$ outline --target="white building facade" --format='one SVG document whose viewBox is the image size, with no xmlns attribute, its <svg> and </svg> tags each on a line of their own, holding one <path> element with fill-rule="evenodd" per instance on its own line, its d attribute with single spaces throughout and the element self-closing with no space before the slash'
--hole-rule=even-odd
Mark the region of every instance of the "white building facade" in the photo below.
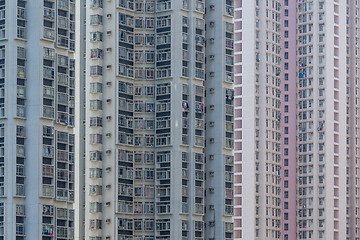
<svg viewBox="0 0 360 240">
<path fill-rule="evenodd" d="M 97 240 L 104 239 L 232 239 L 233 235 L 233 137 L 234 102 L 233 93 L 233 1 L 227 1 L 191 1 L 152 0 L 128 1 L 100 1 L 92 0 L 86 6 L 86 60 L 85 165 L 85 239 Z"/>
<path fill-rule="evenodd" d="M 73 208 L 74 194 L 74 136 L 73 132 L 74 122 L 74 91 L 75 75 L 74 71 L 75 11 L 75 1 L 62 0 L 26 1 L 0 1 L 1 32 L 0 37 L 1 61 L 1 111 L 0 115 L 1 137 L 0 164 L 0 239 L 74 239 L 74 212 Z"/>
</svg>

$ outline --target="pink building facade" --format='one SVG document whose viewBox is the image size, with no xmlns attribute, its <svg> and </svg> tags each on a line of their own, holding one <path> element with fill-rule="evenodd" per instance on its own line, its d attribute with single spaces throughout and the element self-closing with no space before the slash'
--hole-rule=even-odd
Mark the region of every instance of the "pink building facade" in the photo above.
<svg viewBox="0 0 360 240">
<path fill-rule="evenodd" d="M 281 30 L 281 50 L 282 59 L 281 64 L 282 68 L 281 75 L 281 86 L 282 84 L 281 93 L 282 106 L 281 117 L 281 134 L 282 138 L 281 143 L 282 155 L 281 164 L 282 162 L 281 171 L 282 186 L 281 199 L 282 210 L 281 213 L 281 235 L 283 240 L 292 239 L 296 239 L 296 162 L 297 156 L 296 151 L 297 119 L 297 78 L 296 61 L 297 57 L 296 52 L 297 44 L 296 33 L 297 29 L 296 18 L 296 1 L 282 0 L 281 18 L 283 24 Z"/>
<path fill-rule="evenodd" d="M 360 84 L 359 78 L 360 64 L 360 46 L 359 42 L 360 22 L 360 1 L 326 0 L 258 0 L 248 1 L 236 0 L 235 6 L 235 192 L 234 239 L 332 239 L 336 240 L 351 239 L 360 239 Z"/>
</svg>

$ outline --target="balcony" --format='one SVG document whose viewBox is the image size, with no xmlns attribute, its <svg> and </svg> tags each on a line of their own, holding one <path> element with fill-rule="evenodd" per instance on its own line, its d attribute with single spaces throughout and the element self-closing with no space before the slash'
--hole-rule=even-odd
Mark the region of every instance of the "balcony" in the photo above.
<svg viewBox="0 0 360 240">
<path fill-rule="evenodd" d="M 203 204 L 195 203 L 195 213 L 198 214 L 204 214 L 204 205 Z"/>
<path fill-rule="evenodd" d="M 54 80 L 55 75 L 54 72 L 54 68 L 44 67 L 43 68 L 43 77 L 49 79 Z"/>
<path fill-rule="evenodd" d="M 56 20 L 55 19 L 55 10 L 48 8 L 44 8 L 44 19 L 52 21 Z"/>
<path fill-rule="evenodd" d="M 48 118 L 53 119 L 55 114 L 54 108 L 52 107 L 48 107 L 44 106 L 43 109 L 43 116 L 44 118 Z"/>
<path fill-rule="evenodd" d="M 68 216 L 68 212 L 67 209 L 61 208 L 57 208 L 57 215 L 56 215 L 58 219 L 60 219 L 67 220 Z"/>
<path fill-rule="evenodd" d="M 16 226 L 16 235 L 24 236 L 25 234 L 25 228 L 24 224 L 21 224 L 17 223 Z"/>
<path fill-rule="evenodd" d="M 58 150 L 57 153 L 57 161 L 66 162 L 68 162 L 69 158 L 68 160 L 69 153 L 66 151 L 62 151 Z"/>
<path fill-rule="evenodd" d="M 45 236 L 54 236 L 54 226 L 51 224 L 43 224 L 42 227 L 42 235 Z"/>
<path fill-rule="evenodd" d="M 57 227 L 56 230 L 57 228 L 56 233 L 56 237 L 59 238 L 67 238 L 68 236 L 68 229 L 65 227 Z"/>
<path fill-rule="evenodd" d="M 54 41 L 55 39 L 55 33 L 54 29 L 44 27 L 43 34 L 43 38 L 49 40 Z"/>
<path fill-rule="evenodd" d="M 195 180 L 204 180 L 204 172 L 202 171 L 195 171 Z"/>
<path fill-rule="evenodd" d="M 21 184 L 16 184 L 16 196 L 25 196 L 25 186 Z"/>
<path fill-rule="evenodd" d="M 164 11 L 171 10 L 171 1 L 167 0 L 159 0 L 157 1 L 161 3 L 157 3 L 156 6 L 156 11 L 159 12 Z"/>
<path fill-rule="evenodd" d="M 59 85 L 68 86 L 68 75 L 62 74 L 58 74 L 57 81 Z"/>
<path fill-rule="evenodd" d="M 188 187 L 186 186 L 182 186 L 182 195 L 183 197 L 187 197 L 188 195 Z"/>
<path fill-rule="evenodd" d="M 74 202 L 75 195 L 74 191 L 69 191 L 69 200 L 67 201 Z"/>
<path fill-rule="evenodd" d="M 57 180 L 60 181 L 68 181 L 68 171 L 66 170 L 58 170 L 57 173 Z"/>
<path fill-rule="evenodd" d="M 67 0 L 58 0 L 57 4 L 58 8 L 64 10 L 68 11 L 69 9 L 69 1 Z"/>
<path fill-rule="evenodd" d="M 229 172 L 225 172 L 225 181 L 233 183 L 231 182 L 234 182 L 234 174 Z"/>
<path fill-rule="evenodd" d="M 225 10 L 225 14 L 229 16 L 234 16 L 234 7 L 231 5 L 226 5 Z"/>
<path fill-rule="evenodd" d="M 196 68 L 195 71 L 195 78 L 201 79 L 204 80 L 205 78 L 205 73 L 204 69 Z"/>
<path fill-rule="evenodd" d="M 58 93 L 57 103 L 59 104 L 66 105 L 68 104 L 68 95 L 66 94 Z"/>
<path fill-rule="evenodd" d="M 42 210 L 42 215 L 45 216 L 54 216 L 54 206 L 50 205 L 43 205 Z"/>
<path fill-rule="evenodd" d="M 16 176 L 20 176 L 21 177 L 25 176 L 25 172 L 24 165 L 19 165 L 21 164 L 17 165 L 16 166 Z M 0 170 L 0 177 L 1 175 L 1 168 Z"/>
<path fill-rule="evenodd" d="M 54 186 L 50 185 L 42 185 L 42 196 L 45 197 L 53 198 L 54 196 Z"/>
<path fill-rule="evenodd" d="M 21 66 L 17 66 L 17 78 L 25 78 L 25 67 Z"/>
<path fill-rule="evenodd" d="M 185 145 L 189 145 L 188 135 L 182 135 L 182 144 Z"/>
<path fill-rule="evenodd" d="M 195 187 L 195 197 L 204 197 L 204 188 L 202 187 Z"/>
<path fill-rule="evenodd" d="M 234 147 L 234 140 L 229 138 L 226 138 L 225 141 L 225 148 L 229 149 L 233 149 Z"/>
<path fill-rule="evenodd" d="M 230 115 L 233 116 L 234 114 L 234 107 L 231 105 L 225 105 L 225 113 L 226 115 Z"/>
<path fill-rule="evenodd" d="M 224 81 L 227 82 L 233 83 L 234 81 L 234 73 L 232 72 L 227 72 L 225 73 L 225 77 Z"/>
<path fill-rule="evenodd" d="M 196 129 L 200 129 L 203 130 L 205 126 L 204 127 L 205 123 L 204 125 L 204 120 L 199 119 L 195 119 L 195 127 Z"/>
<path fill-rule="evenodd" d="M 58 19 L 57 26 L 60 28 L 66 29 L 66 31 L 69 27 L 69 19 L 64 17 L 59 16 Z"/>
<path fill-rule="evenodd" d="M 231 122 L 226 122 L 225 127 L 226 132 L 230 132 L 233 133 L 234 131 L 234 124 Z"/>
<path fill-rule="evenodd" d="M 63 36 L 59 35 L 58 37 L 57 46 L 60 47 L 68 48 L 69 46 L 69 41 L 68 37 Z"/>
<path fill-rule="evenodd" d="M 204 137 L 199 136 L 195 136 L 195 145 L 197 146 L 204 147 Z"/>
<path fill-rule="evenodd" d="M 50 87 L 43 87 L 43 97 L 46 98 L 54 99 L 54 88 Z"/>
<path fill-rule="evenodd" d="M 68 125 L 68 114 L 66 113 L 58 112 L 57 115 L 57 119 L 56 119 L 58 123 L 62 123 L 63 124 Z"/>
<path fill-rule="evenodd" d="M 201 13 L 205 13 L 205 5 L 204 0 L 197 0 L 195 3 L 195 10 L 201 12 Z"/>
<path fill-rule="evenodd" d="M 25 157 L 25 147 L 21 145 L 16 145 L 16 156 L 21 157 Z"/>
<path fill-rule="evenodd" d="M 57 200 L 64 201 L 68 200 L 68 190 L 66 189 L 58 189 L 60 188 L 57 189 L 56 198 Z"/>
</svg>

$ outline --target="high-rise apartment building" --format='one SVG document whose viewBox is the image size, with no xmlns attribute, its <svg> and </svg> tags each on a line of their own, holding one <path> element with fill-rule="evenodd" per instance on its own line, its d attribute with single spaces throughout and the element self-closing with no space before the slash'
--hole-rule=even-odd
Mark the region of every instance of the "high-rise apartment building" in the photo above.
<svg viewBox="0 0 360 240">
<path fill-rule="evenodd" d="M 299 0 L 267 1 L 235 1 L 235 99 L 242 99 L 235 102 L 235 114 L 238 110 L 241 114 L 240 119 L 235 118 L 236 129 L 236 142 L 240 143 L 239 148 L 235 147 L 235 189 L 239 188 L 235 196 L 235 239 L 359 239 L 359 233 L 359 117 L 359 56 L 358 52 L 359 10 L 359 1 L 349 1 Z"/>
<path fill-rule="evenodd" d="M 73 132 L 74 122 L 74 76 L 75 6 L 74 0 L 10 1 L 0 1 L 0 136 L 0 239 L 74 239 L 74 211 L 72 206 L 74 199 L 74 136 Z"/>
<path fill-rule="evenodd" d="M 86 47 L 85 51 L 86 71 L 85 153 L 85 239 L 95 240 L 104 239 L 233 239 L 233 189 L 234 103 L 233 81 L 234 77 L 233 1 L 175 0 L 90 0 L 86 6 Z M 82 206 L 80 198 L 77 206 Z"/>
<path fill-rule="evenodd" d="M 236 116 L 235 123 L 237 136 L 235 140 L 236 190 L 235 238 L 250 239 L 280 239 L 281 229 L 280 221 L 281 217 L 281 179 L 280 175 L 281 165 L 281 130 L 280 126 L 281 112 L 281 67 L 280 63 L 281 53 L 281 34 L 280 30 L 281 20 L 281 6 L 280 1 L 236 1 L 235 10 L 237 18 L 235 22 L 235 47 L 236 51 L 235 76 L 235 99 L 237 99 L 235 109 Z"/>
</svg>

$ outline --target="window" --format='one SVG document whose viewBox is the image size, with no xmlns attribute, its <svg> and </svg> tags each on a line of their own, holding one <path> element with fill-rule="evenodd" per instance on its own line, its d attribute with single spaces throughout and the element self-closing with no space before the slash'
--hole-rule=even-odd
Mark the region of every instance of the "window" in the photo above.
<svg viewBox="0 0 360 240">
<path fill-rule="evenodd" d="M 284 159 L 284 166 L 288 166 L 288 159 Z"/>
<path fill-rule="evenodd" d="M 284 106 L 284 111 L 287 112 L 288 112 L 289 108 L 289 106 L 287 105 Z"/>
</svg>

